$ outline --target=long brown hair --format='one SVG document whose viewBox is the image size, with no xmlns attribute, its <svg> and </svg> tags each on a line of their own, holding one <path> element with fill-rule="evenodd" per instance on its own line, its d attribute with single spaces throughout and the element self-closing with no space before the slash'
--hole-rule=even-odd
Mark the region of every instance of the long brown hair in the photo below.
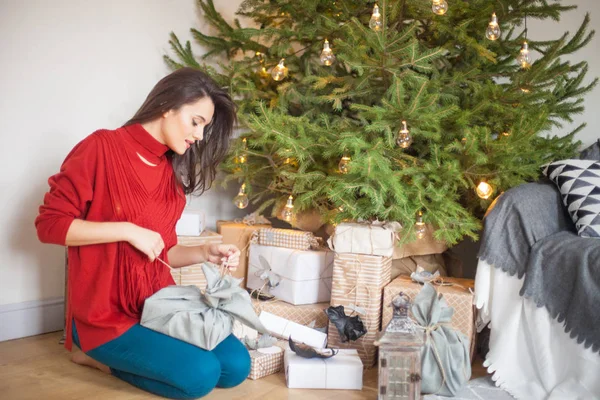
<svg viewBox="0 0 600 400">
<path fill-rule="evenodd" d="M 182 155 L 169 151 L 174 171 L 186 194 L 194 193 L 199 195 L 210 188 L 216 176 L 217 167 L 224 159 L 228 151 L 230 139 L 236 122 L 236 113 L 237 107 L 227 92 L 218 86 L 215 81 L 203 72 L 192 68 L 186 67 L 177 70 L 163 78 L 155 85 L 138 111 L 124 126 L 140 123 L 145 123 L 159 118 L 166 112 L 170 110 L 177 110 L 184 105 L 193 103 L 200 99 L 209 96 L 213 102 L 215 109 L 212 121 L 204 129 L 204 137 L 202 141 L 197 141 Z"/>
</svg>

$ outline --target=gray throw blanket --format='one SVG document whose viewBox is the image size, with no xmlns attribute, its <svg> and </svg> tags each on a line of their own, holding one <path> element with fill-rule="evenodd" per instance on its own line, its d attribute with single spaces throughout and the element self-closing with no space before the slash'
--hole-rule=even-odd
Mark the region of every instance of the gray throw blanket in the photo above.
<svg viewBox="0 0 600 400">
<path fill-rule="evenodd" d="M 574 225 L 563 205 L 560 194 L 552 182 L 524 184 L 505 192 L 486 217 L 479 258 L 511 275 L 525 276 L 524 284 L 520 294 L 531 299 L 540 307 L 545 306 L 553 318 L 564 323 L 565 331 L 587 348 L 591 346 L 594 352 L 600 352 L 600 309 L 596 305 L 600 303 L 600 240 L 596 238 L 582 238 L 577 236 Z"/>
</svg>

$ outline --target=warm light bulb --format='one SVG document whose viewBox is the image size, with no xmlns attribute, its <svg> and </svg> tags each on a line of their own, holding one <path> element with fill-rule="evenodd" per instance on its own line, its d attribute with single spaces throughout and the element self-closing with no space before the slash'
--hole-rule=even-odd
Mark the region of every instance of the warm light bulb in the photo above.
<svg viewBox="0 0 600 400">
<path fill-rule="evenodd" d="M 409 147 L 412 143 L 413 140 L 407 127 L 406 121 L 402 121 L 403 127 L 399 132 L 396 142 L 399 147 L 405 149 Z"/>
<path fill-rule="evenodd" d="M 485 34 L 488 39 L 493 41 L 497 40 L 500 36 L 501 35 L 501 31 L 497 20 L 497 17 L 495 13 L 493 13 L 490 21 L 486 30 L 486 34 Z"/>
<path fill-rule="evenodd" d="M 415 225 L 415 232 L 418 239 L 422 239 L 425 237 L 426 233 L 426 226 L 422 218 L 422 213 L 423 212 L 419 211 Z"/>
<path fill-rule="evenodd" d="M 294 214 L 293 196 L 291 195 L 290 195 L 284 208 L 282 215 L 283 219 L 288 222 L 292 221 Z"/>
<path fill-rule="evenodd" d="M 276 81 L 280 81 L 287 77 L 288 73 L 288 69 L 285 65 L 284 63 L 284 59 L 281 59 L 277 66 L 276 66 L 272 69 L 271 74 L 272 78 Z"/>
<path fill-rule="evenodd" d="M 245 184 L 242 184 L 239 190 L 238 195 L 234 198 L 233 202 L 239 209 L 243 209 L 247 207 L 249 203 L 249 201 L 248 197 L 245 192 Z"/>
<path fill-rule="evenodd" d="M 487 199 L 492 195 L 493 191 L 493 187 L 488 183 L 484 181 L 481 181 L 478 185 L 476 189 L 476 192 L 479 197 L 483 199 Z"/>
<path fill-rule="evenodd" d="M 349 164 L 351 160 L 350 156 L 344 155 L 341 159 L 338 165 L 338 169 L 340 173 L 345 174 L 347 174 L 349 171 Z"/>
<path fill-rule="evenodd" d="M 505 137 L 509 137 L 510 135 L 510 133 L 506 131 L 502 132 L 501 135 Z"/>
<path fill-rule="evenodd" d="M 529 86 L 528 85 L 524 85 L 519 88 L 521 91 L 521 92 L 526 94 L 531 92 L 531 90 Z"/>
<path fill-rule="evenodd" d="M 243 138 L 242 141 L 242 147 L 243 149 L 242 154 L 241 154 L 235 158 L 235 163 L 239 164 L 243 164 L 246 163 L 247 159 L 246 153 L 247 147 L 247 138 Z"/>
<path fill-rule="evenodd" d="M 371 18 L 369 22 L 369 26 L 372 30 L 377 31 L 381 31 L 383 27 L 382 16 L 381 16 L 379 8 L 377 4 L 375 4 Z"/>
<path fill-rule="evenodd" d="M 530 58 L 528 44 L 525 40 L 523 43 L 518 56 L 517 57 L 517 61 L 521 66 L 521 68 L 526 69 L 530 67 L 531 66 L 530 62 Z"/>
<path fill-rule="evenodd" d="M 324 46 L 322 51 L 320 55 L 320 62 L 326 66 L 330 66 L 334 63 L 335 59 L 335 57 L 330 47 L 329 43 L 327 39 L 325 39 Z"/>
<path fill-rule="evenodd" d="M 259 76 L 263 78 L 266 78 L 270 76 L 270 74 L 264 65 L 263 65 L 259 67 L 258 72 Z"/>
<path fill-rule="evenodd" d="M 443 15 L 447 12 L 448 8 L 448 3 L 444 0 L 433 0 L 432 5 L 432 10 L 435 14 L 439 15 Z"/>
<path fill-rule="evenodd" d="M 263 53 L 257 51 L 255 54 L 258 59 L 260 64 L 264 64 L 265 60 L 265 57 Z"/>
</svg>

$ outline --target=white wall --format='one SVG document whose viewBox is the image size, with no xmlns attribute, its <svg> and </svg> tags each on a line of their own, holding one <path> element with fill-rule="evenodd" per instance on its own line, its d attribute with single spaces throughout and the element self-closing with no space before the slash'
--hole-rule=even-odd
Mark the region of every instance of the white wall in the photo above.
<svg viewBox="0 0 600 400">
<path fill-rule="evenodd" d="M 0 179 L 2 190 L 0 194 L 0 305 L 60 297 L 63 292 L 63 248 L 38 243 L 33 223 L 38 207 L 47 188 L 46 179 L 57 171 L 68 151 L 79 141 L 97 128 L 116 128 L 133 114 L 155 82 L 168 73 L 161 56 L 169 51 L 168 34 L 173 30 L 183 39 L 189 39 L 189 27 L 200 27 L 195 0 L 0 0 L 0 130 L 5 148 L 1 160 Z M 217 218 L 227 218 L 241 215 L 233 207 L 230 200 L 234 194 L 213 190 L 194 202 L 193 207 L 207 210 L 209 225 Z M 600 100 L 600 89 L 588 97 L 586 113 L 577 119 L 588 121 L 589 125 L 579 138 L 587 144 L 599 136 L 598 107 Z M 580 0 L 580 11 L 565 16 L 559 26 L 560 30 L 576 30 L 584 11 L 591 11 L 596 27 L 600 19 L 600 5 L 593 0 Z M 590 61 L 590 76 L 600 76 L 599 38 L 576 57 Z M 540 26 L 531 21 L 530 37 L 555 37 L 556 26 L 549 23 Z M 223 0 L 215 2 L 227 19 L 231 19 L 241 0 Z"/>
<path fill-rule="evenodd" d="M 589 83 L 596 77 L 600 77 L 600 28 L 600 0 L 568 0 L 560 3 L 564 5 L 577 5 L 578 9 L 563 14 L 559 22 L 548 20 L 543 21 L 530 19 L 528 23 L 528 37 L 534 40 L 548 40 L 557 39 L 567 31 L 572 35 L 576 32 L 584 18 L 587 11 L 591 16 L 590 28 L 596 30 L 596 35 L 589 44 L 574 55 L 568 58 L 573 64 L 583 61 L 587 61 L 589 65 L 589 71 L 584 82 Z M 586 109 L 584 113 L 575 116 L 572 124 L 565 123 L 565 127 L 553 129 L 552 133 L 561 136 L 570 132 L 583 122 L 587 122 L 587 126 L 575 137 L 582 142 L 582 147 L 586 147 L 600 138 L 600 114 L 598 110 L 600 106 L 600 84 L 595 90 L 586 96 L 584 104 Z"/>
<path fill-rule="evenodd" d="M 39 244 L 33 223 L 47 187 L 47 178 L 57 172 L 63 159 L 74 145 L 96 129 L 118 127 L 132 116 L 154 84 L 169 72 L 161 57 L 169 51 L 169 32 L 173 31 L 183 39 L 190 39 L 189 27 L 201 27 L 195 0 L 0 0 L 0 132 L 5 149 L 1 158 L 0 231 L 0 305 L 62 297 L 64 277 L 64 250 L 58 246 Z M 240 215 L 229 200 L 235 195 L 218 190 L 213 190 L 194 202 L 194 207 L 206 209 L 209 225 L 213 225 L 216 218 L 228 218 Z M 220 3 L 226 14 L 232 15 L 241 0 Z"/>
</svg>

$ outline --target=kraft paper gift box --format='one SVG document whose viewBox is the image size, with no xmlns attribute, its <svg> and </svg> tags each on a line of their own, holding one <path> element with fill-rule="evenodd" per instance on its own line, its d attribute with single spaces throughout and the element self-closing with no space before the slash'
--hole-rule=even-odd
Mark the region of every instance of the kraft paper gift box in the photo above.
<svg viewBox="0 0 600 400">
<path fill-rule="evenodd" d="M 177 222 L 176 227 L 176 234 L 179 236 L 200 236 L 205 229 L 205 215 L 202 211 L 192 210 L 184 210 L 181 217 Z"/>
<path fill-rule="evenodd" d="M 393 257 L 394 260 L 414 256 L 421 256 L 435 254 L 440 254 L 446 251 L 449 248 L 445 242 L 434 239 L 433 234 L 435 229 L 431 224 L 426 224 L 426 228 L 425 237 L 403 244 L 397 244 L 394 246 Z"/>
<path fill-rule="evenodd" d="M 263 311 L 259 316 L 260 321 L 271 335 L 287 341 L 290 337 L 296 342 L 305 344 L 317 348 L 325 348 L 327 344 L 327 334 L 316 330 L 293 322 L 267 312 Z"/>
<path fill-rule="evenodd" d="M 231 221 L 217 220 L 217 232 L 222 235 L 222 243 L 235 245 L 240 251 L 240 257 L 239 264 L 236 271 L 231 274 L 237 278 L 243 278 L 244 280 L 241 285 L 242 287 L 246 287 L 247 283 L 247 275 L 248 249 L 252 233 L 258 229 L 270 227 L 270 225 L 264 224 L 249 225 L 244 223 Z"/>
<path fill-rule="evenodd" d="M 283 301 L 277 300 L 260 301 L 252 298 L 253 307 L 259 316 L 262 310 L 296 323 L 313 328 L 326 328 L 328 324 L 328 318 L 324 311 L 330 306 L 329 302 L 304 305 L 293 305 Z"/>
<path fill-rule="evenodd" d="M 328 332 L 328 342 L 330 347 L 349 349 L 356 349 L 365 367 L 370 368 L 375 364 L 377 352 L 374 342 L 381 327 L 382 301 L 383 289 L 391 280 L 391 269 L 392 261 L 391 257 L 354 254 L 336 254 L 335 258 L 333 276 L 331 306 L 343 305 L 347 315 L 358 314 L 368 332 L 355 341 L 342 342 L 338 330 L 334 324 L 329 323 Z M 353 308 L 359 311 L 353 313 Z"/>
<path fill-rule="evenodd" d="M 314 251 L 309 250 L 305 251 L 278 247 L 250 244 L 249 254 L 247 288 L 263 291 L 291 304 L 299 305 L 306 304 L 312 304 L 329 301 L 331 297 L 331 282 L 334 253 L 328 250 Z M 275 287 L 269 287 L 267 277 L 276 277 L 280 283 Z"/>
<path fill-rule="evenodd" d="M 194 264 L 184 267 L 171 269 L 171 274 L 176 284 L 184 286 L 191 285 L 195 285 L 201 289 L 205 289 L 207 284 L 206 279 L 202 270 L 202 264 Z M 178 236 L 178 244 L 186 246 L 196 246 L 208 244 L 219 244 L 222 240 L 222 236 L 214 232 L 205 229 L 198 237 L 186 236 Z"/>
<path fill-rule="evenodd" d="M 284 353 L 288 343 L 284 341 L 280 341 L 275 345 L 267 348 L 263 348 L 255 350 L 250 350 L 249 352 L 251 359 L 251 370 L 248 379 L 254 380 L 262 378 L 269 375 L 275 374 L 283 369 L 284 361 Z"/>
<path fill-rule="evenodd" d="M 362 390 L 363 382 L 363 365 L 357 351 L 352 349 L 348 350 L 339 350 L 338 354 L 328 359 L 312 358 L 313 359 L 302 358 L 289 349 L 285 351 L 284 362 L 286 377 L 286 383 L 288 388 L 322 389 L 333 389 Z"/>
<path fill-rule="evenodd" d="M 470 348 L 470 354 L 472 359 L 474 355 L 476 330 L 475 327 L 475 321 L 476 317 L 473 302 L 474 296 L 470 290 L 474 288 L 474 281 L 470 279 L 443 277 L 443 283 L 454 284 L 445 286 L 433 285 L 437 292 L 442 294 L 450 307 L 454 308 L 454 313 L 451 322 L 452 327 L 465 334 L 467 338 L 471 341 Z M 385 327 L 392 318 L 393 312 L 391 305 L 392 300 L 401 292 L 407 295 L 412 301 L 422 288 L 422 285 L 414 281 L 408 276 L 400 275 L 384 288 L 382 326 Z"/>
<path fill-rule="evenodd" d="M 319 240 L 311 232 L 289 229 L 265 228 L 261 228 L 253 233 L 251 242 L 262 245 L 271 246 L 282 247 L 301 250 L 318 249 L 320 246 Z"/>
<path fill-rule="evenodd" d="M 329 247 L 337 253 L 348 253 L 370 255 L 392 256 L 396 239 L 396 231 L 398 224 L 390 225 L 386 225 L 355 223 L 341 223 L 336 226 L 334 234 L 328 240 Z"/>
</svg>

